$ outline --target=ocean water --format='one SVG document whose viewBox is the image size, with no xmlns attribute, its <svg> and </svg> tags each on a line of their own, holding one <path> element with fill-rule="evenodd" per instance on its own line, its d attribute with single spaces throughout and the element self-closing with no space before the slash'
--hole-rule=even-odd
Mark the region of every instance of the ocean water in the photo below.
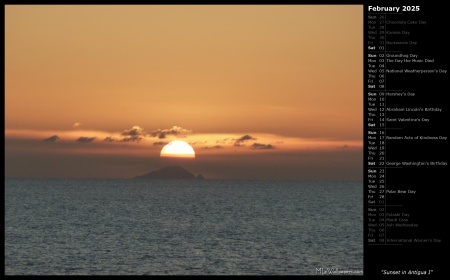
<svg viewBox="0 0 450 280">
<path fill-rule="evenodd" d="M 149 180 L 5 179 L 5 274 L 10 275 L 315 275 L 322 269 L 362 275 L 363 263 L 363 191 L 362 182 L 344 181 L 237 181 L 215 180 Z"/>
</svg>

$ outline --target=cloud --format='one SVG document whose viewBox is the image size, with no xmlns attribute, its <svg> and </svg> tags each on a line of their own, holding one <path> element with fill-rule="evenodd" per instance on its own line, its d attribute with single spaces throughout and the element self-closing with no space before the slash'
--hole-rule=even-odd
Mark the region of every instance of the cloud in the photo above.
<svg viewBox="0 0 450 280">
<path fill-rule="evenodd" d="M 270 144 L 264 144 L 258 143 L 254 143 L 251 147 L 251 149 L 275 149 L 275 146 L 274 146 Z"/>
<path fill-rule="evenodd" d="M 235 140 L 237 141 L 234 142 L 234 146 L 241 146 L 244 141 L 251 140 L 257 140 L 257 139 L 249 135 L 245 135 L 241 137 Z"/>
<path fill-rule="evenodd" d="M 238 141 L 242 141 L 240 142 L 247 140 L 256 140 L 256 138 L 251 137 L 253 136 L 247 135 L 245 135 L 243 136 L 238 139 L 236 140 Z"/>
<path fill-rule="evenodd" d="M 139 141 L 145 137 L 156 137 L 160 139 L 165 139 L 169 135 L 175 135 L 178 137 L 182 137 L 187 134 L 192 133 L 192 130 L 181 128 L 183 127 L 174 126 L 168 129 L 158 129 L 154 131 L 149 132 L 138 126 L 133 126 L 130 130 L 125 130 L 120 134 L 124 136 L 130 136 L 119 140 L 114 140 L 117 141 L 124 142 L 135 141 Z"/>
<path fill-rule="evenodd" d="M 145 133 L 145 132 L 141 127 L 137 126 L 133 126 L 132 128 L 128 130 L 124 130 L 121 134 L 121 135 L 128 136 L 133 136 L 144 135 Z"/>
<path fill-rule="evenodd" d="M 168 144 L 168 142 L 164 142 L 160 141 L 159 142 L 155 142 L 154 141 L 153 146 L 164 145 Z"/>
<path fill-rule="evenodd" d="M 121 139 L 113 137 L 107 137 L 103 140 L 106 142 L 138 142 L 143 139 L 143 137 L 137 136 L 130 136 L 128 137 L 124 137 Z"/>
<path fill-rule="evenodd" d="M 113 137 L 106 137 L 103 141 L 110 142 L 138 142 L 143 139 L 146 133 L 143 128 L 142 128 L 138 126 L 133 126 L 130 130 L 125 130 L 120 134 L 126 137 L 121 138 L 121 139 Z"/>
<path fill-rule="evenodd" d="M 120 134 L 126 137 L 120 138 L 106 137 L 103 141 L 112 142 L 138 142 L 145 137 L 156 137 L 160 139 L 165 139 L 169 135 L 176 135 L 180 137 L 193 131 L 176 126 L 171 127 L 173 128 L 167 129 L 159 129 L 152 132 L 148 132 L 139 126 L 133 126 L 131 129 L 125 130 Z M 168 144 L 164 142 L 160 141 L 155 143 L 163 143 Z M 160 145 L 156 144 L 154 145 Z"/>
<path fill-rule="evenodd" d="M 214 145 L 216 146 L 208 147 L 202 147 L 202 149 L 223 149 L 223 146 L 219 145 Z"/>
<path fill-rule="evenodd" d="M 173 126 L 172 128 L 168 129 L 159 129 L 152 132 L 148 133 L 151 137 L 159 137 L 157 138 L 162 139 L 166 138 L 167 135 L 172 135 L 181 136 L 192 133 L 192 130 L 181 128 L 183 127 Z"/>
<path fill-rule="evenodd" d="M 216 143 L 219 144 L 225 144 L 229 139 L 230 138 L 226 138 L 222 140 L 217 140 Z"/>
<path fill-rule="evenodd" d="M 196 141 L 194 142 L 189 142 L 188 144 L 192 146 L 196 145 L 205 144 L 208 142 L 206 141 L 201 141 L 203 142 Z"/>
<path fill-rule="evenodd" d="M 93 141 L 97 138 L 95 137 L 79 137 L 76 141 L 76 142 L 83 143 L 88 143 Z"/>
<path fill-rule="evenodd" d="M 61 139 L 61 138 L 56 135 L 54 135 L 50 137 L 43 140 L 43 141 L 48 142 L 54 142 Z"/>
<path fill-rule="evenodd" d="M 119 139 L 112 137 L 107 137 L 103 140 L 106 142 L 114 142 L 119 140 Z"/>
<path fill-rule="evenodd" d="M 121 142 L 139 142 L 142 138 L 143 140 L 143 137 L 135 136 L 132 136 L 128 137 L 124 137 L 124 138 L 119 141 Z"/>
<path fill-rule="evenodd" d="M 73 127 L 76 128 L 82 125 L 80 124 L 82 123 L 77 122 L 73 124 Z"/>
</svg>

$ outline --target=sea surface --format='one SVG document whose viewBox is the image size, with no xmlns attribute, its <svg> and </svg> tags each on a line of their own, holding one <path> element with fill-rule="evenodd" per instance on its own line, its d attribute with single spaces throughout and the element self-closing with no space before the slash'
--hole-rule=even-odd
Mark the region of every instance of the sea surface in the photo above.
<svg viewBox="0 0 450 280">
<path fill-rule="evenodd" d="M 10 275 L 315 275 L 330 272 L 362 275 L 363 263 L 363 182 L 351 181 L 264 181 L 186 180 L 20 179 L 5 179 L 5 274 Z"/>
</svg>

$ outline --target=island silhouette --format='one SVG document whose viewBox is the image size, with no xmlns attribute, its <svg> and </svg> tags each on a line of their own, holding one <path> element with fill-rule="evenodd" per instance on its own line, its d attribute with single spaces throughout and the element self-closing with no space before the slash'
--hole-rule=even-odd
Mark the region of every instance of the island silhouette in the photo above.
<svg viewBox="0 0 450 280">
<path fill-rule="evenodd" d="M 177 165 L 172 165 L 174 166 L 167 166 L 157 170 L 153 171 L 150 172 L 143 175 L 134 177 L 136 179 L 199 179 L 201 180 L 205 178 L 200 174 L 196 176 L 192 173 L 185 169 Z"/>
</svg>

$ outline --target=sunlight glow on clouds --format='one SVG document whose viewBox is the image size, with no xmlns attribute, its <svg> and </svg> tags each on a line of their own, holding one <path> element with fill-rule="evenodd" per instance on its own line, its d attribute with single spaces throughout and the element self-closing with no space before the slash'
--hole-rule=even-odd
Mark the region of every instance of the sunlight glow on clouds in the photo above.
<svg viewBox="0 0 450 280">
<path fill-rule="evenodd" d="M 196 148 L 209 153 L 215 152 L 222 153 L 227 151 L 242 152 L 273 150 L 285 151 L 296 150 L 350 149 L 354 148 L 361 149 L 362 145 L 361 141 L 355 140 L 338 140 L 322 138 L 309 138 L 289 137 L 273 134 L 252 133 L 243 135 L 234 133 L 226 134 L 222 134 L 194 133 L 190 130 L 175 126 L 170 129 L 162 129 L 154 130 L 151 134 L 138 126 L 133 126 L 132 128 L 121 132 L 110 132 L 90 130 L 66 131 L 13 130 L 5 130 L 5 139 L 24 139 L 58 143 L 68 142 L 89 143 L 95 142 L 99 145 L 107 145 L 113 150 L 115 146 L 114 143 L 129 143 L 135 145 L 142 145 L 148 147 L 148 149 L 157 149 L 171 141 L 175 140 L 181 136 L 187 142 Z M 155 141 L 155 139 L 161 139 L 159 135 L 164 135 L 164 141 Z"/>
</svg>

